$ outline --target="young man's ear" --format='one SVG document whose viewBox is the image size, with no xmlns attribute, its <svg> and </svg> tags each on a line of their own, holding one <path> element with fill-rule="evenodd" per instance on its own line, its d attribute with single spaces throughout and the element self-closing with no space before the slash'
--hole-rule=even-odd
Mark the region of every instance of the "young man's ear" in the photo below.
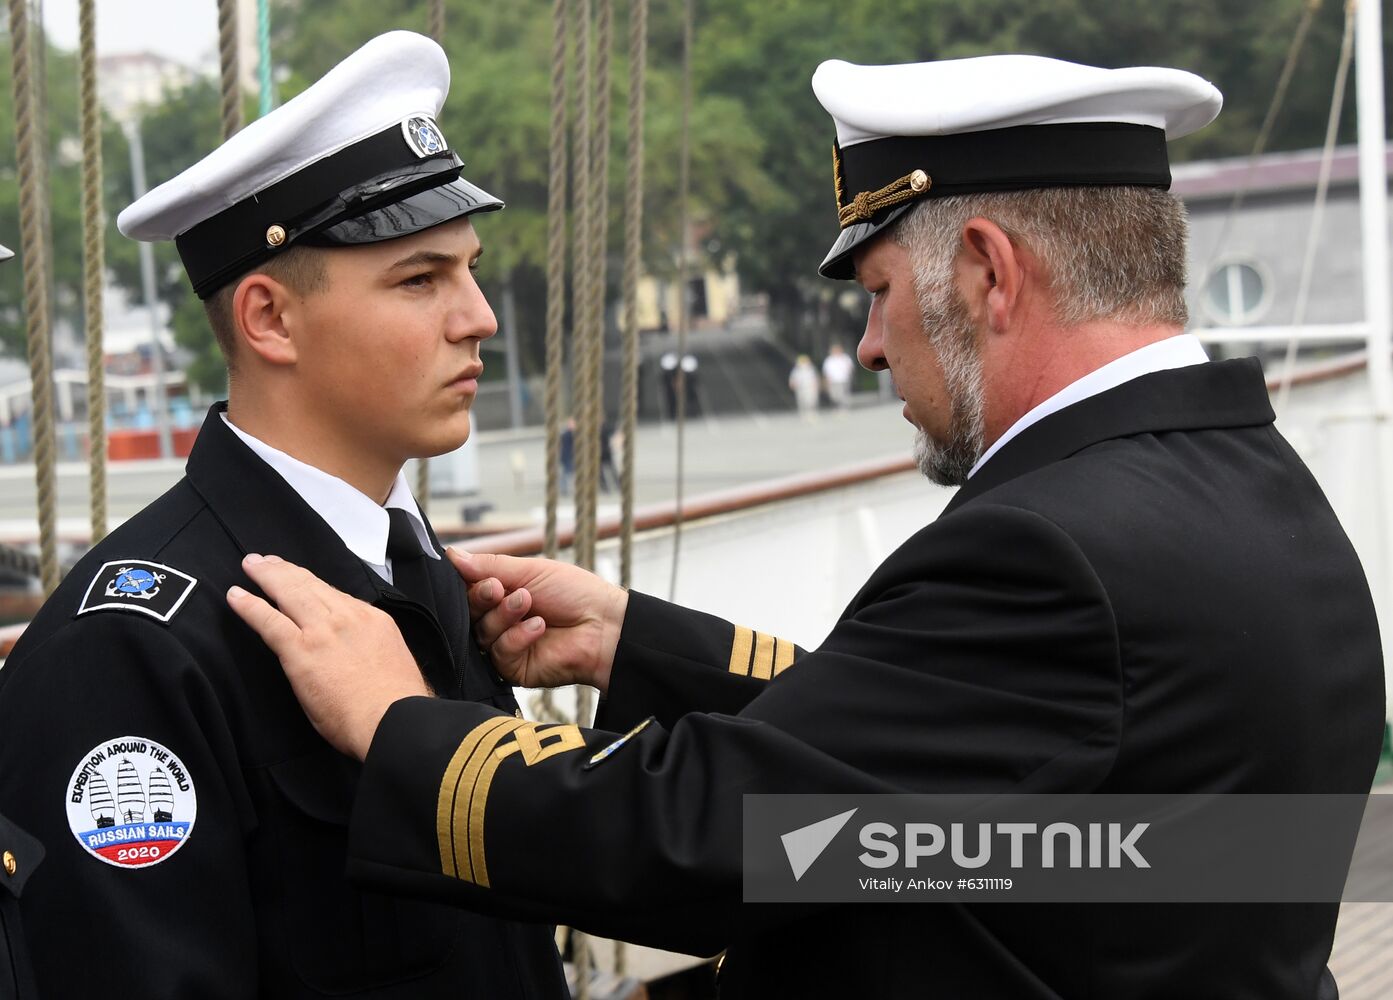
<svg viewBox="0 0 1393 1000">
<path fill-rule="evenodd" d="M 294 298 L 289 289 L 268 275 L 254 272 L 242 279 L 234 294 L 232 302 L 232 319 L 242 345 L 266 363 L 273 365 L 288 365 L 296 362 L 297 354 L 292 325 L 287 322 L 286 310 Z"/>
</svg>

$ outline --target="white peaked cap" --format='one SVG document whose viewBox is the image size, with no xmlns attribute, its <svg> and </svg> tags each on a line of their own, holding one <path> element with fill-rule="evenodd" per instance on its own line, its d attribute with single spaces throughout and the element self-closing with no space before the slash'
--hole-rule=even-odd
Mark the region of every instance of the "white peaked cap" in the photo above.
<svg viewBox="0 0 1393 1000">
<path fill-rule="evenodd" d="M 1165 142 L 1201 129 L 1218 115 L 1223 96 L 1205 79 L 1181 70 L 1152 67 L 1105 69 L 1037 56 L 1012 54 L 900 65 L 862 66 L 834 59 L 820 64 L 812 79 L 814 94 L 834 120 L 837 206 L 842 233 L 819 269 L 826 277 L 852 278 L 851 251 L 901 216 L 918 199 L 976 192 L 1081 185 L 1131 185 L 1169 187 L 1170 178 Z"/>
<path fill-rule="evenodd" d="M 838 143 L 844 148 L 859 142 L 895 135 L 942 135 L 1026 125 L 1099 122 L 1123 122 L 1160 128 L 1169 141 L 1191 133 L 1214 121 L 1222 105 L 1222 95 L 1211 83 L 1187 71 L 1156 67 L 1106 69 L 1038 56 L 1009 54 L 910 64 L 863 66 L 839 60 L 824 61 L 813 74 L 812 87 L 819 102 L 835 121 Z"/>
<path fill-rule="evenodd" d="M 501 201 L 458 178 L 460 163 L 434 122 L 449 90 L 450 72 L 445 52 L 431 39 L 410 31 L 393 31 L 372 39 L 299 95 L 250 124 L 185 171 L 147 193 L 120 213 L 117 226 L 124 235 L 140 241 L 176 240 L 195 289 L 206 298 L 216 287 L 295 243 L 340 245 L 394 238 L 468 213 L 501 207 Z M 385 225 L 376 213 L 429 190 L 452 186 L 452 197 L 443 205 L 438 191 L 429 212 L 407 224 L 399 215 Z M 376 224 L 344 230 L 338 223 L 371 217 Z"/>
</svg>

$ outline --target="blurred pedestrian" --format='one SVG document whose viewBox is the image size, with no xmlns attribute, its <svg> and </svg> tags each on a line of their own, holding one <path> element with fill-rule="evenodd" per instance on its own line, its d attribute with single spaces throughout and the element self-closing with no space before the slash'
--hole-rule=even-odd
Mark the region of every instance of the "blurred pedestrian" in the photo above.
<svg viewBox="0 0 1393 1000">
<path fill-rule="evenodd" d="M 659 363 L 666 406 L 666 416 L 670 419 L 676 420 L 677 410 L 677 385 L 679 358 L 675 352 L 669 351 L 661 356 Z"/>
<path fill-rule="evenodd" d="M 698 381 L 699 361 L 695 355 L 688 353 L 683 356 L 680 364 L 684 386 L 685 412 L 687 417 L 700 416 L 702 412 L 698 390 Z"/>
<path fill-rule="evenodd" d="M 851 384 L 854 368 L 853 360 L 840 343 L 833 343 L 822 365 L 822 373 L 829 399 L 838 410 L 843 411 L 849 408 L 850 402 Z"/>
<path fill-rule="evenodd" d="M 574 417 L 568 417 L 559 439 L 560 489 L 561 495 L 567 496 L 571 495 L 575 469 L 575 460 L 574 443 L 576 424 Z"/>
<path fill-rule="evenodd" d="M 609 493 L 619 488 L 619 476 L 614 460 L 613 440 L 615 436 L 615 427 L 611 418 L 606 417 L 602 423 L 600 430 L 600 488 L 602 492 Z"/>
<path fill-rule="evenodd" d="M 788 383 L 794 394 L 799 414 L 807 421 L 815 420 L 818 403 L 820 383 L 818 374 L 809 355 L 799 355 L 789 376 Z"/>
</svg>

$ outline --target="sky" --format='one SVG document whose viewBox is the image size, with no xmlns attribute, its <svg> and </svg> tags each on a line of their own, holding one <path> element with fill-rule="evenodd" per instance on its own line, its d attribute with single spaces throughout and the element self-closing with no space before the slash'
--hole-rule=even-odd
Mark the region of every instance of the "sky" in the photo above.
<svg viewBox="0 0 1393 1000">
<path fill-rule="evenodd" d="M 96 5 L 98 55 L 151 51 L 195 68 L 209 64 L 217 45 L 216 0 L 101 0 Z M 62 49 L 76 50 L 78 45 L 78 0 L 44 0 L 44 20 L 50 43 Z"/>
</svg>

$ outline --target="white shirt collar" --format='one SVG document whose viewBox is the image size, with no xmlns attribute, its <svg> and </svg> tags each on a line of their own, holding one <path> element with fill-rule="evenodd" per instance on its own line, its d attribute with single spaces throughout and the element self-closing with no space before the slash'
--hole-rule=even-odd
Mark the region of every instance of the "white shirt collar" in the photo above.
<svg viewBox="0 0 1393 1000">
<path fill-rule="evenodd" d="M 431 542 L 418 506 L 411 493 L 403 473 L 399 473 L 384 505 L 380 505 L 341 479 L 303 462 L 269 445 L 239 428 L 222 413 L 222 420 L 248 447 L 268 464 L 317 513 L 340 538 L 351 552 L 369 564 L 390 582 L 390 565 L 386 555 L 389 526 L 388 507 L 406 510 L 424 553 L 435 559 L 442 558 Z"/>
<path fill-rule="evenodd" d="M 1209 360 L 1197 337 L 1192 334 L 1179 334 L 1135 350 L 1091 372 L 1062 389 L 1024 414 L 983 453 L 969 473 L 969 478 L 977 473 L 1005 444 L 1035 423 L 1047 416 L 1090 397 L 1111 389 L 1146 374 L 1204 363 Z"/>
</svg>

